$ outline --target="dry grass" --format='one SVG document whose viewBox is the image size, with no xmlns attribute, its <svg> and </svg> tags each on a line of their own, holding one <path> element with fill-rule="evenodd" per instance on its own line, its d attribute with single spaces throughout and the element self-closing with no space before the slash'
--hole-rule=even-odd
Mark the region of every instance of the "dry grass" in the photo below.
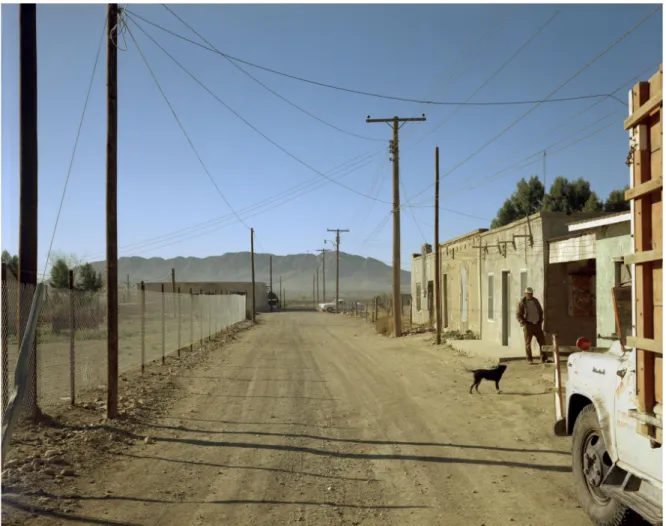
<svg viewBox="0 0 666 526">
<path fill-rule="evenodd" d="M 380 314 L 375 324 L 375 328 L 377 333 L 383 335 L 390 335 L 394 333 L 394 327 L 393 316 L 385 314 Z M 402 315 L 402 333 L 410 331 L 412 327 L 411 325 L 409 316 Z"/>
</svg>

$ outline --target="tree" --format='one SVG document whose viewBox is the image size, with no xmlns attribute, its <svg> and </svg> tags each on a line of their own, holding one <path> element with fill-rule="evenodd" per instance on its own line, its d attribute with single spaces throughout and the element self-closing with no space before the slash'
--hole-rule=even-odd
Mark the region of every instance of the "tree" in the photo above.
<svg viewBox="0 0 666 526">
<path fill-rule="evenodd" d="M 491 228 L 496 228 L 508 224 L 521 218 L 538 212 L 543 207 L 545 189 L 541 181 L 538 176 L 533 176 L 527 181 L 523 178 L 517 184 L 516 190 L 504 203 L 497 213 L 496 217 L 491 224 Z"/>
<path fill-rule="evenodd" d="M 19 260 L 17 255 L 11 255 L 7 250 L 3 250 L 1 258 L 3 263 L 5 263 L 9 269 L 13 272 L 14 275 L 18 277 Z"/>
<path fill-rule="evenodd" d="M 625 193 L 629 188 L 628 184 L 621 190 L 617 189 L 610 192 L 608 198 L 604 204 L 604 211 L 610 213 L 626 211 L 630 211 L 630 206 L 629 202 L 625 198 Z"/>
<path fill-rule="evenodd" d="M 78 287 L 81 290 L 94 292 L 100 290 L 103 286 L 103 282 L 101 273 L 96 273 L 93 266 L 89 263 L 85 263 L 80 267 L 78 272 L 79 276 Z"/>
<path fill-rule="evenodd" d="M 67 263 L 64 259 L 58 258 L 51 267 L 49 282 L 50 286 L 56 289 L 65 289 L 69 287 L 69 267 Z"/>
</svg>

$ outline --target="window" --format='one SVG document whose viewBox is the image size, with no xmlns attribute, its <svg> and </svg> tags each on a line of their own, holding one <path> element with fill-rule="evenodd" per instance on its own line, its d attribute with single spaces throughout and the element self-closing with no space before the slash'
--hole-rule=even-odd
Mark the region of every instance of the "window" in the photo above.
<svg viewBox="0 0 666 526">
<path fill-rule="evenodd" d="M 416 287 L 416 309 L 417 311 L 421 311 L 421 284 L 417 282 Z"/>
<path fill-rule="evenodd" d="M 631 278 L 630 267 L 624 264 L 624 260 L 620 261 L 614 261 L 615 269 L 615 287 L 631 286 Z"/>
<path fill-rule="evenodd" d="M 522 269 L 520 272 L 520 292 L 519 297 L 523 298 L 525 290 L 528 286 L 527 281 L 528 274 L 527 273 L 527 269 Z"/>
<path fill-rule="evenodd" d="M 488 278 L 488 308 L 487 306 L 488 314 L 488 320 L 494 320 L 494 275 L 489 273 Z"/>
</svg>

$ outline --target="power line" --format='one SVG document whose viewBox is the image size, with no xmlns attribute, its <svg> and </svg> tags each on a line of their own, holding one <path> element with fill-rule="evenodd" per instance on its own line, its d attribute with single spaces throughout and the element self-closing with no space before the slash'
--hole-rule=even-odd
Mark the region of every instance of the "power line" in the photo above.
<svg viewBox="0 0 666 526">
<path fill-rule="evenodd" d="M 105 15 L 103 26 L 102 33 L 98 47 L 88 88 L 80 120 L 71 157 L 63 190 L 60 201 L 55 223 L 48 250 L 42 280 L 44 280 L 47 270 L 49 261 L 55 238 L 59 221 L 63 207 L 76 153 L 86 112 L 100 55 L 106 31 L 107 19 Z"/>
<path fill-rule="evenodd" d="M 126 25 L 129 34 L 141 57 L 156 85 L 172 113 L 195 155 L 199 161 L 202 167 L 218 193 L 231 211 L 244 226 L 248 229 L 250 228 L 236 212 L 220 189 L 210 173 L 185 129 L 168 99 L 147 60 L 128 26 Z"/>
<path fill-rule="evenodd" d="M 465 105 L 470 106 L 499 106 L 562 102 L 603 97 L 607 94 L 594 94 L 543 100 L 494 101 L 474 102 L 444 101 L 431 101 L 379 94 L 365 91 L 342 87 L 308 79 L 282 72 L 250 62 L 206 46 L 170 30 L 141 16 L 134 12 L 126 10 L 133 16 L 175 37 L 206 50 L 223 56 L 231 60 L 284 77 L 318 86 L 359 95 L 402 102 L 432 105 L 451 106 Z"/>
<path fill-rule="evenodd" d="M 366 140 L 384 142 L 384 139 L 369 137 L 344 130 L 317 116 L 288 99 L 265 84 L 232 60 L 222 54 L 222 55 L 229 63 L 262 87 L 291 106 L 295 108 L 308 116 L 337 131 L 350 136 Z M 212 49 L 216 49 L 212 44 L 190 26 L 186 24 L 189 29 L 193 32 Z M 133 21 L 140 28 L 140 24 L 134 20 Z M 142 29 L 146 34 L 148 33 Z"/>
<path fill-rule="evenodd" d="M 155 245 L 171 240 L 170 238 L 179 237 L 183 238 L 176 241 L 167 243 L 144 251 L 149 251 L 194 239 L 231 225 L 228 220 L 233 219 L 233 214 L 227 214 L 187 227 L 176 230 L 172 232 L 120 247 L 124 251 L 135 251 L 151 245 Z M 293 187 L 276 195 L 249 206 L 241 210 L 241 214 L 246 215 L 246 219 L 253 217 L 279 207 L 300 197 L 320 188 L 328 183 L 317 177 Z M 368 159 L 362 159 L 350 164 L 351 160 L 330 171 L 332 173 L 348 169 L 339 177 L 344 177 L 370 164 L 371 155 Z M 209 229 L 194 235 L 190 235 L 194 230 Z M 278 202 L 267 208 L 264 207 L 277 199 Z M 363 163 L 353 168 L 353 164 Z M 261 209 L 254 213 L 247 215 L 257 209 Z M 281 201 L 278 199 L 289 196 Z M 367 154 L 356 157 L 361 158 Z"/>
<path fill-rule="evenodd" d="M 536 37 L 540 35 L 551 22 L 561 13 L 562 9 L 557 9 L 526 41 L 481 84 L 464 102 L 467 103 L 496 77 L 500 73 L 525 49 L 529 46 Z M 458 113 L 463 106 L 459 105 L 451 114 L 437 125 L 429 132 L 416 142 L 417 144 L 430 135 L 435 132 Z"/>
<path fill-rule="evenodd" d="M 662 9 L 661 5 L 633 26 L 619 38 L 616 40 L 603 51 L 597 55 L 564 82 L 552 91 L 544 100 L 548 100 L 553 95 L 560 90 L 577 77 L 603 56 L 649 19 Z M 442 177 L 446 177 L 465 164 L 488 146 L 506 133 L 540 106 L 544 101 L 538 103 L 500 132 L 476 150 L 469 156 L 445 173 Z M 431 183 L 419 193 L 412 197 L 412 200 L 425 192 L 435 185 Z"/>
<path fill-rule="evenodd" d="M 186 68 L 155 40 L 152 36 L 145 32 L 141 26 L 137 25 L 142 32 L 175 63 L 207 92 L 228 110 L 245 123 L 249 127 L 277 148 L 299 163 L 320 176 L 349 191 L 358 195 L 387 204 L 391 204 L 387 201 L 381 200 L 354 189 L 335 180 L 310 165 L 284 148 L 253 125 L 222 100 Z"/>
</svg>

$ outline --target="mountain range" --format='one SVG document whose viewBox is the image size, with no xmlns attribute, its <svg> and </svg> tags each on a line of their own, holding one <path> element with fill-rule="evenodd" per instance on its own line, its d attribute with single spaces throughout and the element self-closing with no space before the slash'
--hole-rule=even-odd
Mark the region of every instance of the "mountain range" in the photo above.
<svg viewBox="0 0 666 526">
<path fill-rule="evenodd" d="M 128 276 L 131 283 L 137 283 L 141 281 L 166 282 L 171 280 L 171 270 L 175 269 L 176 281 L 219 281 L 240 282 L 251 281 L 251 252 L 237 252 L 203 258 L 187 257 L 179 257 L 171 259 L 131 257 L 120 257 L 118 263 L 119 281 L 124 282 Z M 347 295 L 376 295 L 390 292 L 392 271 L 390 266 L 378 260 L 340 252 L 340 293 Z M 294 254 L 292 255 L 272 255 L 273 290 L 278 290 L 280 278 L 282 278 L 282 287 L 290 293 L 311 297 L 313 284 L 313 276 L 319 266 L 320 294 L 321 298 L 323 273 L 321 257 L 313 254 Z M 255 281 L 270 284 L 270 254 L 255 253 Z M 336 261 L 335 252 L 326 252 L 325 262 L 327 299 L 331 297 L 335 287 L 335 277 Z M 401 270 L 401 287 L 403 292 L 410 292 L 411 272 Z M 91 263 L 97 271 L 105 273 L 105 261 Z"/>
</svg>

